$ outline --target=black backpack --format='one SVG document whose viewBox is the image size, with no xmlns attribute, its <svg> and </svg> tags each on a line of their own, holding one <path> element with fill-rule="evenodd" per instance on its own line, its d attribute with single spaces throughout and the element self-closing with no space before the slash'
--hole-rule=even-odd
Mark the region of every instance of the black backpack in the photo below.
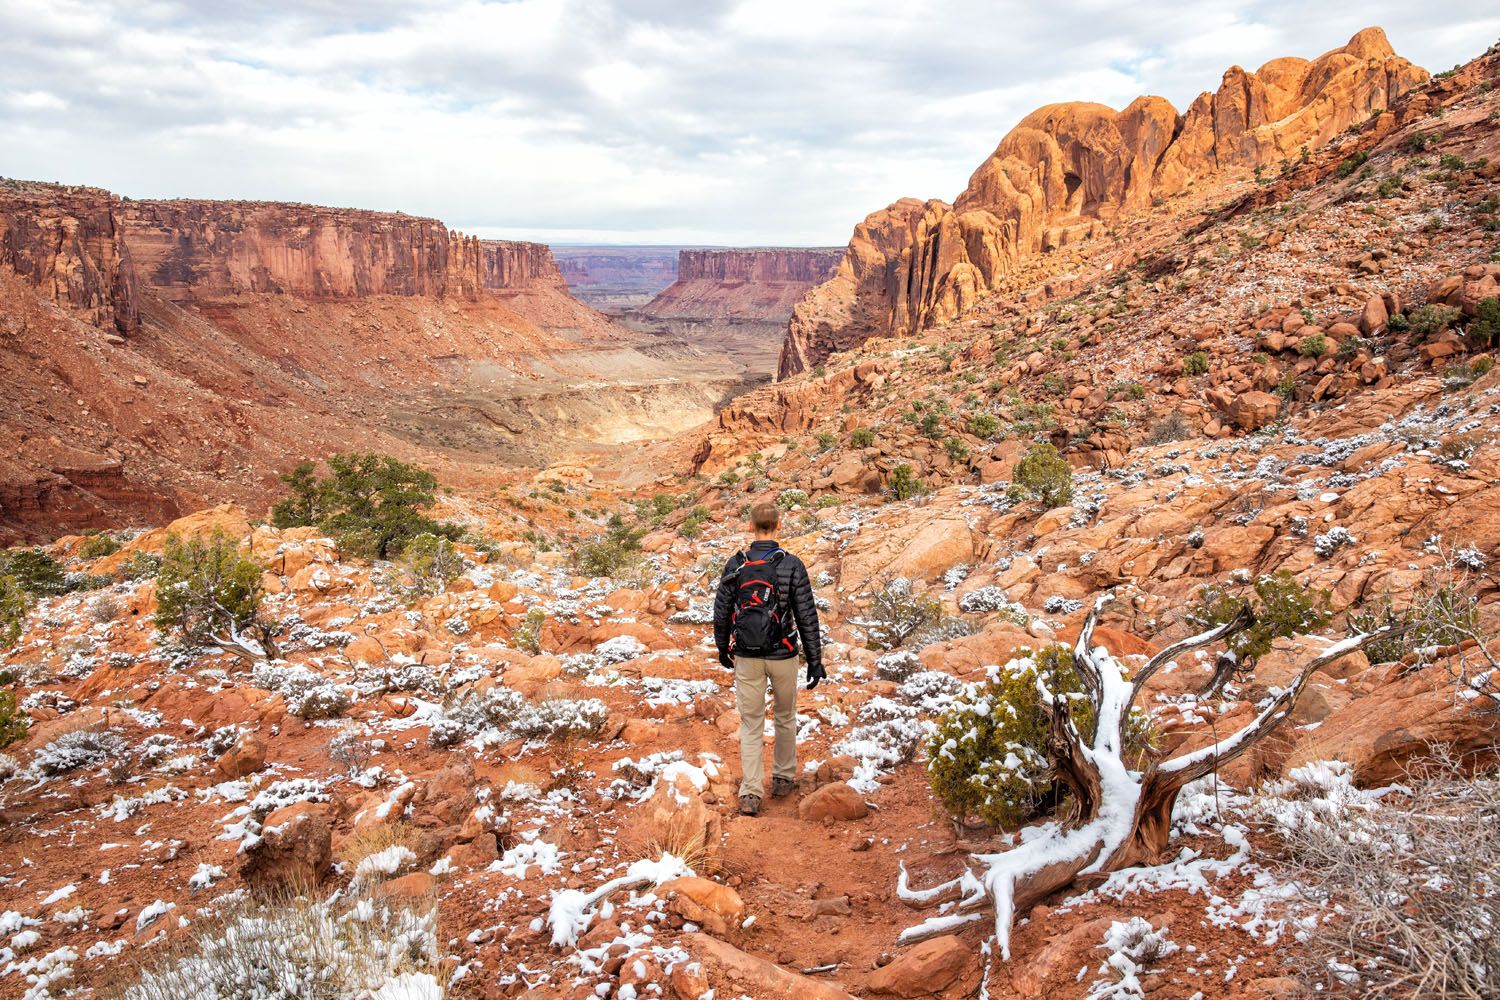
<svg viewBox="0 0 1500 1000">
<path fill-rule="evenodd" d="M 784 619 L 785 607 L 776 583 L 776 567 L 784 553 L 781 549 L 774 549 L 760 559 L 752 560 L 744 553 L 740 553 L 742 561 L 736 572 L 736 594 L 731 624 L 730 650 L 733 655 L 763 657 L 773 654 L 795 655 L 796 644 Z"/>
</svg>

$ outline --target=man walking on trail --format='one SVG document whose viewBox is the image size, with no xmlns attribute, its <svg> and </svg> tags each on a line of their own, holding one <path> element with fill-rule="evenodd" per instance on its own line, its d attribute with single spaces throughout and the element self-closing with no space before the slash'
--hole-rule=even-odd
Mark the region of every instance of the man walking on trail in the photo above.
<svg viewBox="0 0 1500 1000">
<path fill-rule="evenodd" d="M 800 559 L 782 549 L 775 538 L 781 511 L 773 504 L 765 503 L 754 506 L 749 517 L 754 543 L 728 560 L 717 590 L 714 609 L 714 631 L 720 664 L 735 672 L 736 703 L 740 716 L 741 785 L 739 791 L 739 812 L 753 817 L 759 812 L 763 795 L 763 738 L 768 680 L 773 694 L 775 732 L 771 795 L 784 797 L 796 787 L 796 698 L 798 638 L 808 667 L 808 690 L 825 678 L 818 615 L 806 567 Z"/>
</svg>

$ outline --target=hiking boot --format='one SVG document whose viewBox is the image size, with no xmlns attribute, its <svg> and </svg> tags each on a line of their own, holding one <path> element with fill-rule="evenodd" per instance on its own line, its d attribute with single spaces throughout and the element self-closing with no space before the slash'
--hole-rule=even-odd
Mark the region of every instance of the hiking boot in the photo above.
<svg viewBox="0 0 1500 1000">
<path fill-rule="evenodd" d="M 796 788 L 796 782 L 792 779 L 773 777 L 771 791 L 771 795 L 778 798 L 791 794 Z"/>
<path fill-rule="evenodd" d="M 739 797 L 739 811 L 741 815 L 752 816 L 758 815 L 761 805 L 761 800 L 759 796 L 749 795 L 744 795 Z"/>
</svg>

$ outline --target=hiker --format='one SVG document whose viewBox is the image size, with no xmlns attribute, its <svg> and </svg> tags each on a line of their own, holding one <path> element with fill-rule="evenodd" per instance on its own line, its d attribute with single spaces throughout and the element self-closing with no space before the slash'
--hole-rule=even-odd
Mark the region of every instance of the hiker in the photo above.
<svg viewBox="0 0 1500 1000">
<path fill-rule="evenodd" d="M 796 698 L 798 639 L 807 664 L 809 691 L 825 678 L 819 621 L 807 569 L 800 559 L 781 548 L 775 538 L 781 512 L 775 504 L 763 503 L 752 507 L 749 520 L 754 542 L 727 562 L 717 590 L 714 609 L 714 631 L 720 664 L 734 671 L 737 707 L 740 714 L 740 743 L 742 779 L 739 791 L 740 814 L 751 816 L 758 814 L 763 796 L 763 739 L 768 679 L 773 693 L 775 732 L 771 795 L 784 797 L 796 787 Z"/>
</svg>

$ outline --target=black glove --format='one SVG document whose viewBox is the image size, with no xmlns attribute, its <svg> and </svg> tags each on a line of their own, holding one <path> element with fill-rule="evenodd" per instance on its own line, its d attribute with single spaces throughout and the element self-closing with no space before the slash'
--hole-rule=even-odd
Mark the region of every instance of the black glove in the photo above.
<svg viewBox="0 0 1500 1000">
<path fill-rule="evenodd" d="M 822 662 L 808 664 L 807 671 L 808 681 L 807 690 L 811 690 L 817 687 L 820 681 L 826 679 L 827 675 Z"/>
<path fill-rule="evenodd" d="M 718 661 L 723 667 L 732 671 L 735 667 L 734 659 L 729 652 L 722 651 L 718 653 Z"/>
</svg>

